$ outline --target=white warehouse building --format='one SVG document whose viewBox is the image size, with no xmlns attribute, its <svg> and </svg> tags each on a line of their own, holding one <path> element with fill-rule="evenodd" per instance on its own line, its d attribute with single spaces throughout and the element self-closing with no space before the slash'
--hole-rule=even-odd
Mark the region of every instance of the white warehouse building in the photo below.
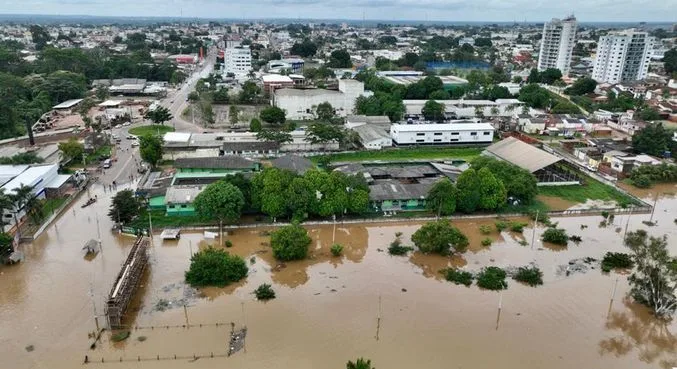
<svg viewBox="0 0 677 369">
<path fill-rule="evenodd" d="M 393 124 L 390 129 L 390 134 L 394 144 L 398 146 L 415 145 L 443 145 L 466 144 L 483 144 L 488 145 L 492 143 L 494 132 L 494 127 L 488 123 L 447 123 L 445 124 Z"/>
<path fill-rule="evenodd" d="M 356 98 L 360 96 L 371 96 L 372 93 L 364 90 L 364 84 L 358 81 L 345 79 L 339 80 L 339 87 L 338 91 L 321 89 L 302 89 L 284 88 L 276 90 L 273 95 L 272 104 L 286 111 L 286 115 L 287 119 L 297 120 L 314 119 L 314 110 L 320 103 L 329 102 L 334 109 L 336 115 L 343 117 L 353 113 Z"/>
<path fill-rule="evenodd" d="M 232 73 L 236 79 L 241 80 L 246 79 L 252 68 L 252 63 L 251 50 L 247 47 L 238 46 L 240 47 L 236 47 L 226 48 L 224 52 L 224 72 L 227 74 Z"/>
</svg>

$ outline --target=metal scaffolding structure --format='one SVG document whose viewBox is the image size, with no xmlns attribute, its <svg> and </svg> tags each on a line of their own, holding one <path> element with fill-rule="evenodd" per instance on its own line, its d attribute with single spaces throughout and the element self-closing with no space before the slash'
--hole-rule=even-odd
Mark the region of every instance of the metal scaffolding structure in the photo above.
<svg viewBox="0 0 677 369">
<path fill-rule="evenodd" d="M 147 249 L 149 242 L 149 238 L 140 235 L 136 240 L 112 287 L 107 300 L 105 308 L 105 312 L 108 322 L 109 327 L 112 329 L 122 327 L 122 319 L 135 292 L 139 284 L 148 261 Z"/>
</svg>

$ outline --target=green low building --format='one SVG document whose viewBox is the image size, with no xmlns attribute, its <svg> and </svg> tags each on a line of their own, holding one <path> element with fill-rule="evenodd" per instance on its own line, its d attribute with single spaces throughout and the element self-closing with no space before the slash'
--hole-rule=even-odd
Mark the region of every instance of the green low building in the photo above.
<svg viewBox="0 0 677 369">
<path fill-rule="evenodd" d="M 237 156 L 220 156 L 218 157 L 196 158 L 184 158 L 176 159 L 174 165 L 177 171 L 172 182 L 172 186 L 191 185 L 203 185 L 215 182 L 229 175 L 240 173 L 247 173 L 256 172 L 262 169 L 260 163 L 244 158 Z"/>
<path fill-rule="evenodd" d="M 195 215 L 195 209 L 193 206 L 193 202 L 195 198 L 202 190 L 205 186 L 173 186 L 168 188 L 164 200 L 167 216 L 191 216 Z"/>
</svg>

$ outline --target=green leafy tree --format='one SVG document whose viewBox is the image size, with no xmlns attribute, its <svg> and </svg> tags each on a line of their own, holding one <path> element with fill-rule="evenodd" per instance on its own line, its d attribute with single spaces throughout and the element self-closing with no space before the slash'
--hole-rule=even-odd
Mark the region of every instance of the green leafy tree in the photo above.
<svg viewBox="0 0 677 369">
<path fill-rule="evenodd" d="M 51 39 L 51 37 L 47 31 L 42 26 L 36 25 L 32 25 L 29 27 L 29 31 L 31 34 L 32 40 L 35 45 L 35 49 L 39 51 L 40 50 L 44 49 L 47 44 Z"/>
<path fill-rule="evenodd" d="M 367 359 L 362 358 L 358 358 L 355 362 L 349 360 L 347 364 L 346 363 L 346 368 L 349 369 L 377 369 L 371 365 L 371 361 Z"/>
<path fill-rule="evenodd" d="M 262 125 L 260 120 L 256 118 L 252 118 L 250 122 L 250 131 L 253 132 L 260 132 L 262 129 Z"/>
<path fill-rule="evenodd" d="M 573 85 L 565 90 L 565 93 L 571 95 L 585 95 L 594 92 L 598 83 L 593 79 L 589 77 L 582 77 L 575 81 Z"/>
<path fill-rule="evenodd" d="M 369 208 L 369 191 L 362 189 L 357 189 L 349 192 L 349 198 L 348 209 L 350 213 L 355 214 L 363 214 L 367 212 Z"/>
<path fill-rule="evenodd" d="M 162 137 L 157 136 L 148 134 L 139 137 L 139 141 L 140 145 L 139 147 L 140 153 L 141 158 L 145 161 L 151 165 L 151 167 L 155 167 L 162 158 L 163 154 L 163 141 Z"/>
<path fill-rule="evenodd" d="M 275 106 L 271 106 L 264 109 L 260 112 L 260 118 L 265 122 L 270 124 L 281 125 L 285 123 L 286 119 L 286 115 L 285 111 Z"/>
<path fill-rule="evenodd" d="M 245 205 L 245 198 L 239 188 L 232 184 L 225 181 L 218 181 L 209 185 L 195 197 L 193 204 L 197 213 L 202 217 L 206 219 L 215 219 L 221 222 L 231 223 L 235 222 L 240 218 L 243 206 Z"/>
<path fill-rule="evenodd" d="M 501 208 L 505 205 L 507 198 L 507 192 L 502 182 L 495 177 L 489 169 L 485 167 L 479 170 L 477 173 L 480 192 L 480 199 L 479 208 L 486 210 L 493 210 Z"/>
<path fill-rule="evenodd" d="M 199 93 L 195 91 L 193 91 L 189 93 L 187 97 L 189 101 L 194 103 L 198 101 L 199 101 Z"/>
<path fill-rule="evenodd" d="M 457 180 L 456 187 L 458 191 L 457 205 L 457 209 L 465 213 L 472 213 L 480 207 L 482 196 L 479 179 L 476 171 L 472 167 L 462 172 Z"/>
<path fill-rule="evenodd" d="M 433 91 L 429 96 L 431 100 L 446 100 L 450 99 L 450 94 L 446 91 L 442 89 L 441 90 Z"/>
<path fill-rule="evenodd" d="M 13 248 L 13 237 L 9 234 L 4 232 L 0 232 L 0 257 L 5 256 L 10 254 L 14 251 Z"/>
<path fill-rule="evenodd" d="M 230 122 L 232 125 L 236 125 L 239 121 L 239 115 L 240 111 L 238 107 L 235 105 L 231 105 L 229 108 L 229 118 Z"/>
<path fill-rule="evenodd" d="M 134 195 L 133 191 L 129 190 L 124 190 L 116 193 L 113 197 L 111 205 L 109 210 L 108 215 L 113 222 L 128 223 L 140 214 L 140 204 L 138 200 Z"/>
<path fill-rule="evenodd" d="M 144 119 L 150 120 L 155 124 L 165 125 L 163 123 L 173 119 L 172 115 L 168 108 L 161 106 L 159 106 L 154 109 L 147 111 L 144 115 Z"/>
<path fill-rule="evenodd" d="M 104 86 L 100 86 L 96 88 L 96 93 L 95 91 L 96 98 L 100 100 L 104 100 L 108 98 L 110 95 L 110 93 L 108 87 Z"/>
<path fill-rule="evenodd" d="M 312 144 L 318 144 L 330 142 L 338 142 L 342 141 L 345 136 L 345 132 L 342 127 L 326 123 L 318 123 L 320 122 L 311 124 L 307 127 L 305 141 L 309 142 Z"/>
<path fill-rule="evenodd" d="M 456 187 L 449 179 L 445 177 L 434 184 L 428 193 L 426 200 L 426 205 L 428 209 L 440 215 L 445 215 L 445 216 L 453 214 L 456 210 L 456 203 L 458 195 Z"/>
<path fill-rule="evenodd" d="M 324 121 L 331 121 L 331 119 L 335 116 L 334 109 L 330 103 L 328 102 L 325 102 L 318 104 L 315 110 L 315 113 L 318 119 Z"/>
<path fill-rule="evenodd" d="M 478 274 L 477 279 L 477 285 L 482 288 L 490 290 L 501 290 L 506 289 L 508 285 L 506 280 L 507 273 L 500 268 L 494 266 L 490 266 L 482 269 L 482 271 Z"/>
<path fill-rule="evenodd" d="M 549 91 L 535 84 L 529 84 L 521 88 L 519 94 L 518 99 L 523 102 L 529 107 L 540 109 L 543 109 L 549 106 L 552 100 L 552 96 L 550 95 Z"/>
<path fill-rule="evenodd" d="M 189 270 L 185 274 L 186 283 L 196 287 L 211 286 L 223 287 L 240 280 L 246 277 L 248 273 L 248 268 L 245 261 L 240 257 L 235 255 L 231 255 L 224 250 L 212 248 L 211 246 L 206 249 L 199 251 L 192 256 Z"/>
<path fill-rule="evenodd" d="M 499 160 L 486 156 L 479 156 L 471 162 L 471 167 L 477 171 L 488 168 L 495 177 L 504 184 L 508 196 L 517 199 L 524 203 L 531 203 L 537 194 L 537 181 L 534 175 L 527 171 L 517 166 L 504 161 Z"/>
<path fill-rule="evenodd" d="M 542 237 L 543 241 L 558 245 L 566 246 L 568 242 L 569 238 L 567 234 L 565 229 L 550 227 L 544 231 Z"/>
<path fill-rule="evenodd" d="M 663 61 L 665 70 L 668 74 L 673 74 L 677 73 L 677 48 L 673 47 L 673 48 L 667 51 L 664 55 Z"/>
<path fill-rule="evenodd" d="M 285 189 L 288 188 L 294 176 L 291 172 L 274 168 L 267 168 L 256 174 L 252 179 L 252 204 L 253 208 L 259 210 L 263 213 L 275 218 L 283 216 L 287 214 L 287 201 L 290 201 L 286 196 Z"/>
<path fill-rule="evenodd" d="M 631 287 L 630 295 L 637 301 L 651 308 L 657 317 L 670 318 L 677 309 L 677 258 L 670 256 L 668 246 L 667 237 L 651 237 L 643 230 L 628 233 L 624 241 L 625 245 L 632 251 L 632 257 L 635 267 L 629 280 Z"/>
<path fill-rule="evenodd" d="M 466 236 L 446 220 L 438 220 L 440 221 L 430 222 L 425 224 L 412 235 L 412 240 L 422 253 L 436 253 L 442 255 L 449 255 L 453 251 L 463 252 L 468 247 L 468 240 Z"/>
<path fill-rule="evenodd" d="M 58 148 L 62 155 L 62 157 L 66 162 L 72 160 L 76 159 L 76 160 L 80 158 L 84 152 L 84 145 L 75 138 L 71 137 L 68 141 L 58 143 Z"/>
<path fill-rule="evenodd" d="M 226 88 L 219 88 L 219 89 L 213 92 L 212 97 L 213 103 L 218 104 L 228 104 L 229 102 L 229 98 L 228 89 Z"/>
<path fill-rule="evenodd" d="M 239 99 L 240 103 L 250 104 L 254 102 L 261 93 L 261 88 L 255 83 L 251 81 L 247 81 L 242 85 L 242 90 L 239 95 Z"/>
<path fill-rule="evenodd" d="M 441 121 L 444 117 L 444 113 L 445 107 L 444 105 L 433 100 L 427 100 L 422 109 L 422 113 L 426 120 L 433 121 Z"/>
<path fill-rule="evenodd" d="M 340 50 L 336 50 L 331 53 L 327 66 L 330 68 L 352 68 L 352 62 L 349 53 L 344 48 Z"/>
<path fill-rule="evenodd" d="M 257 132 L 256 139 L 269 142 L 277 142 L 281 144 L 284 143 L 293 141 L 292 135 L 288 132 L 275 130 L 261 130 Z"/>
<path fill-rule="evenodd" d="M 294 220 L 300 221 L 306 218 L 310 210 L 310 206 L 315 195 L 306 179 L 302 177 L 293 178 L 286 189 L 286 207 L 291 214 Z"/>
<path fill-rule="evenodd" d="M 316 53 L 318 48 L 317 44 L 306 38 L 300 43 L 296 43 L 291 47 L 290 52 L 295 55 L 298 55 L 304 57 L 313 57 Z"/>
<path fill-rule="evenodd" d="M 632 136 L 632 145 L 635 152 L 647 154 L 662 157 L 665 152 L 672 150 L 673 152 L 677 149 L 677 145 L 672 140 L 672 135 L 670 131 L 666 130 L 661 123 L 650 124 Z"/>
<path fill-rule="evenodd" d="M 651 121 L 660 120 L 661 118 L 660 114 L 659 113 L 656 109 L 650 107 L 646 107 L 646 108 L 639 110 L 638 115 L 641 120 L 647 121 Z"/>
<path fill-rule="evenodd" d="M 546 84 L 551 85 L 555 83 L 557 81 L 561 80 L 562 76 L 562 74 L 560 70 L 555 68 L 547 68 L 547 69 L 541 72 L 540 73 L 540 82 Z"/>
<path fill-rule="evenodd" d="M 527 82 L 530 84 L 536 84 L 541 82 L 541 77 L 537 69 L 533 68 L 534 69 L 531 69 L 530 73 L 527 79 Z"/>
<path fill-rule="evenodd" d="M 311 243 L 311 238 L 307 235 L 307 231 L 297 223 L 296 223 L 282 227 L 271 234 L 271 245 L 275 257 L 279 260 L 285 261 L 296 260 L 301 260 L 306 258 L 308 253 L 308 249 Z"/>
</svg>

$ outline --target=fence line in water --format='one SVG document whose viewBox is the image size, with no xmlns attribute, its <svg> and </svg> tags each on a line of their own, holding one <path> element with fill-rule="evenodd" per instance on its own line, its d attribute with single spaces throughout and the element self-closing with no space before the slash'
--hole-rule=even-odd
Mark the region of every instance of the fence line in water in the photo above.
<svg viewBox="0 0 677 369">
<path fill-rule="evenodd" d="M 147 356 L 125 357 L 121 356 L 117 358 L 100 356 L 102 357 L 93 357 L 85 354 L 83 364 L 99 364 L 122 363 L 135 362 L 158 361 L 181 360 L 190 360 L 195 361 L 200 359 L 227 358 L 229 355 L 227 351 L 222 353 L 220 352 L 214 353 L 214 352 L 188 355 L 171 355 L 167 356 L 165 355 Z"/>
</svg>

